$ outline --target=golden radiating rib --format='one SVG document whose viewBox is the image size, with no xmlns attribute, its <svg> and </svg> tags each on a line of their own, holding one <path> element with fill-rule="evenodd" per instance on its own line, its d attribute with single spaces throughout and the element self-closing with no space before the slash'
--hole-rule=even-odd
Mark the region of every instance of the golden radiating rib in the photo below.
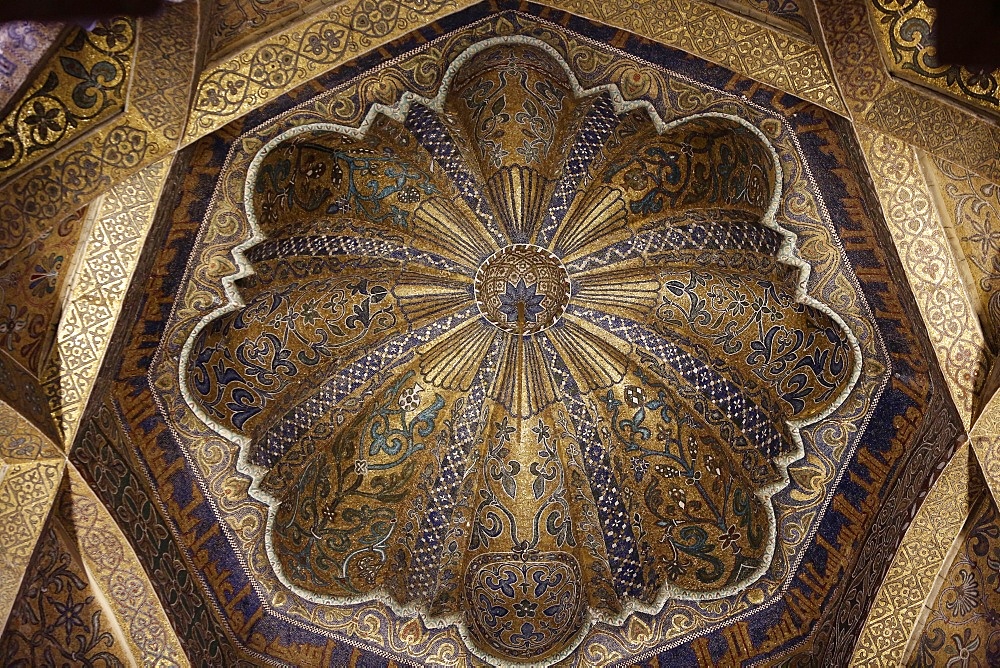
<svg viewBox="0 0 1000 668">
<path fill-rule="evenodd" d="M 437 197 L 424 202 L 417 210 L 414 217 L 414 234 L 433 244 L 434 250 L 464 265 L 474 269 L 488 256 L 498 249 L 478 220 L 470 213 L 447 198 Z"/>
<path fill-rule="evenodd" d="M 471 279 L 452 275 L 435 275 L 421 271 L 404 270 L 401 275 L 393 291 L 399 302 L 400 308 L 413 327 L 418 328 L 440 318 L 456 312 L 471 301 Z"/>
<path fill-rule="evenodd" d="M 498 368 L 497 379 L 490 390 L 490 396 L 503 405 L 509 406 L 512 414 L 524 418 L 537 414 L 557 399 L 558 393 L 547 363 L 543 359 L 537 341 L 532 337 L 521 337 L 507 335 Z"/>
<path fill-rule="evenodd" d="M 600 186 L 579 194 L 572 204 L 553 242 L 552 249 L 565 263 L 569 263 L 589 250 L 591 245 L 599 243 L 603 248 L 628 236 L 627 211 L 619 190 Z"/>
<path fill-rule="evenodd" d="M 576 316 L 566 313 L 562 319 L 563 326 L 550 328 L 543 333 L 549 337 L 582 392 L 605 388 L 621 381 L 629 364 L 628 357 L 632 346 L 616 336 L 591 324 Z"/>
<path fill-rule="evenodd" d="M 558 441 L 556 449 L 566 475 L 567 488 L 565 498 L 569 506 L 577 546 L 572 550 L 582 567 L 589 604 L 592 609 L 607 612 L 613 615 L 621 612 L 623 601 L 613 587 L 613 575 L 598 509 L 598 502 L 592 486 L 583 481 L 589 480 L 583 456 L 588 447 L 579 437 L 575 420 L 568 415 L 564 406 L 560 404 L 548 410 L 555 415 L 553 435 Z"/>
<path fill-rule="evenodd" d="M 617 265 L 573 276 L 579 288 L 573 299 L 575 303 L 585 307 L 616 314 L 643 322 L 657 304 L 661 286 L 657 276 L 659 270 L 634 263 L 638 266 L 627 266 Z"/>
<path fill-rule="evenodd" d="M 469 390 L 495 338 L 500 332 L 480 316 L 463 323 L 434 342 L 420 348 L 420 368 L 428 382 L 445 389 Z"/>
<path fill-rule="evenodd" d="M 533 237 L 542 217 L 545 204 L 551 195 L 552 183 L 540 175 L 535 169 L 516 165 L 503 168 L 493 175 L 487 183 L 486 193 L 490 200 L 507 233 L 508 239 L 516 243 L 522 243 Z"/>
</svg>

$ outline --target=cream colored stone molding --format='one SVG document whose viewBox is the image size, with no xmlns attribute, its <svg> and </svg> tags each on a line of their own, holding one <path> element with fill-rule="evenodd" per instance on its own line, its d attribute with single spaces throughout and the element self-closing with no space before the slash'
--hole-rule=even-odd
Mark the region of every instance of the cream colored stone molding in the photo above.
<svg viewBox="0 0 1000 668">
<path fill-rule="evenodd" d="M 966 429 L 971 426 L 975 398 L 986 374 L 987 351 L 982 330 L 948 242 L 948 238 L 914 147 L 897 138 L 863 125 L 856 125 L 857 131 L 885 218 L 950 392 Z"/>
<path fill-rule="evenodd" d="M 63 526 L 65 535 L 74 540 L 93 589 L 102 599 L 103 608 L 115 619 L 130 653 L 138 666 L 162 668 L 186 668 L 190 665 L 152 584 L 126 538 L 105 507 L 74 467 L 70 463 L 67 467 L 67 481 L 56 505 L 56 520 Z"/>
<path fill-rule="evenodd" d="M 942 569 L 948 566 L 948 554 L 964 524 L 975 499 L 970 498 L 970 446 L 965 442 L 955 453 L 919 508 L 898 549 L 870 610 L 850 663 L 853 668 L 888 668 L 902 665 L 908 642 Z"/>
<path fill-rule="evenodd" d="M 43 386 L 66 448 L 73 441 L 81 415 L 97 376 L 140 254 L 155 214 L 173 160 L 170 156 L 143 169 L 117 185 L 92 205 L 96 212 L 93 226 L 81 249 L 82 257 L 69 289 L 43 382 Z"/>
</svg>

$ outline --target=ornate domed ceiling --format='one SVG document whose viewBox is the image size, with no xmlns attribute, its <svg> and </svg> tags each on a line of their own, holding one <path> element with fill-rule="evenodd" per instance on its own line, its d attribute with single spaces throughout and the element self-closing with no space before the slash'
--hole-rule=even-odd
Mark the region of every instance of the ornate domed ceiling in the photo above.
<svg viewBox="0 0 1000 668">
<path fill-rule="evenodd" d="M 139 656 L 202 665 L 645 666 L 848 663 L 862 634 L 878 634 L 864 621 L 924 495 L 947 462 L 937 494 L 963 475 L 951 455 L 971 426 L 979 358 L 961 367 L 963 332 L 945 354 L 940 331 L 963 320 L 931 317 L 949 297 L 915 281 L 910 250 L 943 273 L 926 244 L 900 245 L 898 232 L 925 209 L 890 209 L 891 161 L 868 166 L 888 140 L 854 124 L 862 112 L 850 76 L 840 92 L 818 46 L 815 11 L 795 3 L 726 0 L 726 9 L 679 5 L 662 38 L 644 39 L 658 30 L 654 15 L 626 19 L 566 5 L 596 20 L 526 3 L 362 9 L 330 19 L 321 3 L 305 0 L 286 10 L 318 17 L 300 34 L 277 9 L 246 20 L 286 39 L 239 34 L 238 3 L 209 6 L 189 123 L 153 139 L 182 146 L 170 160 L 146 168 L 91 211 L 67 219 L 64 245 L 113 234 L 115 216 L 148 207 L 130 288 L 110 307 L 119 316 L 88 403 L 71 395 L 39 433 L 65 435 L 69 479 L 45 531 L 0 647 L 4 657 L 38 657 L 60 644 L 31 630 L 51 617 L 42 582 L 63 564 L 67 589 L 49 608 L 95 610 L 91 649 L 110 642 L 109 656 Z M 100 616 L 104 588 L 132 592 L 150 631 Z M 66 377 L 44 380 L 46 356 L 77 356 L 58 329 L 54 353 L 34 352 L 35 384 L 67 387 Z M 64 298 L 56 267 L 44 303 L 65 301 L 70 324 L 88 298 Z M 122 82 L 142 58 L 143 24 L 129 24 L 138 52 L 122 47 Z M 121 534 L 106 567 L 90 556 L 115 525 Z M 124 83 L 109 114 L 139 113 Z M 79 262 L 94 284 L 104 276 L 96 251 Z M 23 201 L 0 201 L 0 212 L 35 210 L 27 185 Z M 957 174 L 959 167 L 922 158 L 930 173 Z M 710 55 L 738 41 L 742 61 Z M 964 169 L 982 168 L 981 154 L 969 149 Z M 119 133 L 122 170 L 132 135 Z M 684 46 L 702 25 L 713 34 Z M 774 24 L 755 33 L 753 16 Z M 895 93 L 887 83 L 873 106 Z M 154 588 L 163 611 L 150 610 Z"/>
<path fill-rule="evenodd" d="M 662 50 L 660 63 L 637 61 L 531 14 L 505 12 L 458 27 L 420 48 L 283 110 L 264 114 L 219 154 L 207 144 L 214 194 L 191 219 L 200 231 L 176 280 L 176 298 L 148 372 L 150 387 L 187 469 L 205 490 L 200 512 L 216 517 L 235 564 L 228 576 L 254 583 L 264 605 L 302 633 L 328 634 L 375 649 L 388 637 L 415 660 L 443 653 L 496 663 L 579 662 L 602 651 L 630 655 L 676 647 L 781 600 L 830 507 L 830 498 L 882 396 L 891 364 L 866 295 L 838 238 L 838 225 L 858 226 L 858 217 L 816 173 L 835 169 L 828 152 L 839 140 L 823 110 L 807 106 L 794 114 L 691 78 L 703 65 Z"/>
<path fill-rule="evenodd" d="M 773 512 L 770 500 L 788 485 L 787 465 L 805 457 L 800 429 L 831 420 L 860 375 L 863 353 L 841 317 L 803 292 L 810 266 L 796 255 L 796 236 L 774 220 L 784 205 L 781 160 L 764 131 L 741 116 L 714 109 L 665 121 L 648 101 L 625 101 L 617 85 L 584 88 L 554 45 L 535 37 L 515 34 L 478 40 L 454 55 L 432 99 L 405 94 L 392 108 L 370 110 L 360 129 L 319 123 L 297 125 L 269 140 L 246 167 L 245 207 L 252 238 L 236 251 L 246 275 L 230 286 L 232 303 L 197 321 L 180 355 L 161 354 L 169 376 L 178 374 L 187 409 L 240 448 L 235 471 L 252 475 L 251 496 L 267 504 L 260 537 L 278 581 L 306 600 L 329 604 L 384 600 L 400 615 L 418 614 L 432 628 L 456 623 L 471 651 L 511 661 L 550 661 L 567 655 L 597 620 L 619 625 L 633 609 L 657 613 L 666 603 L 736 597 L 773 568 L 775 550 L 795 552 L 777 541 L 778 525 L 801 521 L 826 495 Z M 759 115 L 754 120 L 780 134 L 780 122 Z"/>
</svg>

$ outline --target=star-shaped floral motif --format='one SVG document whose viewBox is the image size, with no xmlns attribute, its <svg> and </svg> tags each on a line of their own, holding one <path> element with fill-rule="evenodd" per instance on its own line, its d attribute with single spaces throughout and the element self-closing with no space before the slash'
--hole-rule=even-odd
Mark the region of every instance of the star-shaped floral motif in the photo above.
<svg viewBox="0 0 1000 668">
<path fill-rule="evenodd" d="M 544 310 L 541 304 L 545 296 L 537 293 L 535 284 L 527 285 L 522 277 L 516 285 L 508 282 L 506 292 L 500 295 L 501 306 L 499 310 L 505 315 L 509 323 L 517 323 L 521 318 L 526 322 L 536 322 L 538 315 Z"/>
</svg>

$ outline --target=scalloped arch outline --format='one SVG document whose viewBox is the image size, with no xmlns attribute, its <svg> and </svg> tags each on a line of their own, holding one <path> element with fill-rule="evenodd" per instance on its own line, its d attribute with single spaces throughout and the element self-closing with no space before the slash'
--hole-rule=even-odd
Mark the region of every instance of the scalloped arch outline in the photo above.
<svg viewBox="0 0 1000 668">
<path fill-rule="evenodd" d="M 251 479 L 248 494 L 268 506 L 264 549 L 279 581 L 297 595 L 316 604 L 347 605 L 376 601 L 383 603 L 402 616 L 418 616 L 430 629 L 455 625 L 466 647 L 477 657 L 493 665 L 515 668 L 541 668 L 565 659 L 580 645 L 590 628 L 599 623 L 619 626 L 633 613 L 658 614 L 669 599 L 700 600 L 720 599 L 746 589 L 758 580 L 770 566 L 776 545 L 777 523 L 771 498 L 789 484 L 788 466 L 805 456 L 800 429 L 822 421 L 839 408 L 850 394 L 860 377 L 863 357 L 859 342 L 844 320 L 829 307 L 807 293 L 811 266 L 795 254 L 797 235 L 776 222 L 775 216 L 781 201 L 783 174 L 778 153 L 766 135 L 752 123 L 735 115 L 716 112 L 693 114 L 666 123 L 648 100 L 626 101 L 617 85 L 605 84 L 584 90 L 570 66 L 553 46 L 525 34 L 486 38 L 472 44 L 455 57 L 446 69 L 436 95 L 431 99 L 406 90 L 392 106 L 373 102 L 357 128 L 334 123 L 311 123 L 292 128 L 267 141 L 250 162 L 244 184 L 243 205 L 254 235 L 231 250 L 239 271 L 220 279 L 228 302 L 202 317 L 188 336 L 181 351 L 178 372 L 179 387 L 186 405 L 211 429 L 240 448 L 236 469 Z M 402 124 L 413 104 L 420 104 L 439 114 L 458 70 L 477 54 L 501 43 L 531 46 L 544 52 L 564 69 L 576 99 L 607 93 L 617 115 L 644 109 L 659 134 L 700 118 L 719 118 L 742 126 L 758 138 L 771 157 L 776 179 L 770 203 L 758 223 L 781 234 L 782 240 L 776 260 L 798 270 L 795 297 L 797 302 L 816 309 L 831 318 L 848 340 L 853 357 L 850 381 L 825 410 L 809 420 L 786 420 L 795 447 L 792 452 L 774 460 L 781 473 L 779 480 L 755 493 L 769 510 L 770 519 L 763 563 L 738 584 L 710 592 L 690 592 L 665 582 L 655 600 L 648 605 L 631 599 L 616 616 L 587 608 L 582 625 L 562 650 L 539 662 L 507 662 L 483 650 L 471 639 L 461 614 L 433 616 L 424 604 L 401 604 L 378 589 L 356 597 L 334 597 L 317 594 L 291 583 L 281 569 L 271 541 L 271 528 L 280 502 L 258 487 L 266 471 L 246 458 L 252 440 L 217 423 L 200 409 L 188 390 L 186 374 L 194 342 L 201 331 L 214 320 L 245 305 L 235 283 L 254 272 L 243 252 L 264 240 L 253 209 L 253 183 L 266 156 L 286 140 L 306 133 L 338 133 L 361 139 L 380 113 Z"/>
</svg>

